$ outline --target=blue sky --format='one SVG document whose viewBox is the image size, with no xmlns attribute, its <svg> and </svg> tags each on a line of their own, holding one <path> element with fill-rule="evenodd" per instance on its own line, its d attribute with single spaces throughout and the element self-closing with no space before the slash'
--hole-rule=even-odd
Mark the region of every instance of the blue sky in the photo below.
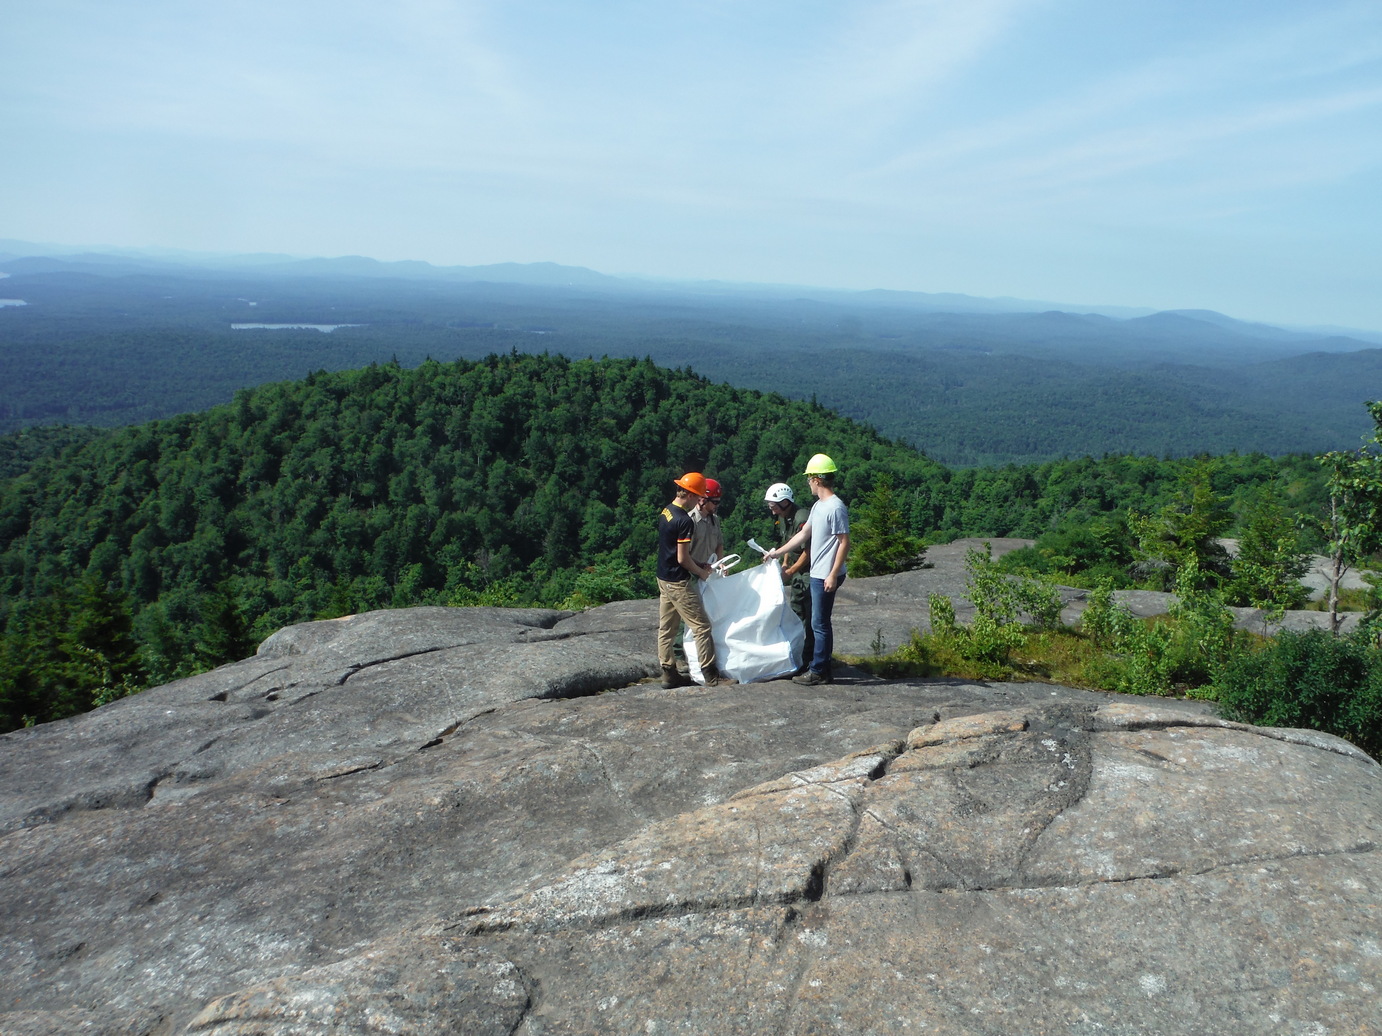
<svg viewBox="0 0 1382 1036">
<path fill-rule="evenodd" d="M 621 274 L 1016 296 L 1077 304 L 1216 309 L 1244 319 L 1382 330 L 1382 3 L 1326 0 L 887 0 L 714 0 L 580 4 L 526 0 L 234 0 L 4 0 L 0 12 L 0 237 L 69 244 L 427 260 L 441 265 L 552 261 Z"/>
</svg>

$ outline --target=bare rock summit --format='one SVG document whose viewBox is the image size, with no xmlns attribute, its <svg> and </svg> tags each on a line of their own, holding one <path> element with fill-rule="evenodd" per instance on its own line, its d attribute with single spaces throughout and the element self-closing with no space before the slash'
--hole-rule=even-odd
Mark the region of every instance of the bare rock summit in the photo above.
<svg viewBox="0 0 1382 1036">
<path fill-rule="evenodd" d="M 1048 685 L 876 680 L 854 672 L 832 685 L 763 684 L 662 690 L 653 653 L 654 602 L 628 602 L 583 612 L 421 608 L 294 626 L 267 640 L 255 657 L 115 703 L 82 717 L 0 736 L 0 1034 L 115 1036 L 345 1034 L 915 1034 L 1358 1034 L 1382 1031 L 1382 769 L 1362 752 L 1327 734 L 1229 724 L 1200 703 L 1133 699 Z M 861 636 L 876 605 L 898 623 L 906 602 L 860 579 L 846 607 Z"/>
</svg>

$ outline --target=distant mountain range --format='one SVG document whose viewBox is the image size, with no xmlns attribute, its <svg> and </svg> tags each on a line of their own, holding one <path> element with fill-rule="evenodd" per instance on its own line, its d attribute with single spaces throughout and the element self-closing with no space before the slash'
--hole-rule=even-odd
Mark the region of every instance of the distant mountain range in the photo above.
<svg viewBox="0 0 1382 1036">
<path fill-rule="evenodd" d="M 305 277 L 358 277 L 603 288 L 621 291 L 684 292 L 696 295 L 807 299 L 837 304 L 950 313 L 1033 313 L 1054 311 L 1108 316 L 1119 319 L 1172 315 L 1220 326 L 1256 337 L 1293 336 L 1346 337 L 1373 344 L 1382 344 L 1382 331 L 1337 326 L 1318 326 L 1290 329 L 1240 320 L 1209 310 L 1160 311 L 1146 307 L 1077 304 L 1006 297 L 985 298 L 958 293 L 934 293 L 880 289 L 858 291 L 790 285 L 709 280 L 691 281 L 605 274 L 586 268 L 548 262 L 442 266 L 419 260 L 381 261 L 361 256 L 303 258 L 274 253 L 224 254 L 162 249 L 79 248 L 0 238 L 0 263 L 25 272 L 87 272 L 105 275 L 134 272 L 254 272 L 270 276 Z"/>
<path fill-rule="evenodd" d="M 636 279 L 550 263 L 449 267 L 363 258 L 303 259 L 277 255 L 205 256 L 180 253 L 46 249 L 0 238 L 0 294 L 28 304 L 0 308 L 0 431 L 59 421 L 111 425 L 145 420 L 224 402 L 240 387 L 396 358 L 402 364 L 515 350 L 560 352 L 570 356 L 641 355 L 736 385 L 819 401 L 953 465 L 1023 462 L 1084 453 L 1314 452 L 1353 446 L 1370 425 L 1361 403 L 1382 393 L 1382 334 L 1282 328 L 1199 310 L 1157 312 L 958 295 Z M 333 332 L 232 330 L 245 323 L 347 325 Z"/>
</svg>

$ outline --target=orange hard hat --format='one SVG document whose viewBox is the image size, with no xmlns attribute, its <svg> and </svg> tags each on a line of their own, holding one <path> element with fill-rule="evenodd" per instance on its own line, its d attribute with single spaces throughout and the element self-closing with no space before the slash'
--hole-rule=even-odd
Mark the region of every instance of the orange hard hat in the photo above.
<svg viewBox="0 0 1382 1036">
<path fill-rule="evenodd" d="M 701 497 L 707 496 L 706 480 L 700 472 L 689 472 L 673 482 L 691 494 Z"/>
<path fill-rule="evenodd" d="M 710 478 L 705 478 L 705 496 L 711 499 L 718 500 L 721 496 L 721 488 L 720 484 L 717 480 Z"/>
</svg>

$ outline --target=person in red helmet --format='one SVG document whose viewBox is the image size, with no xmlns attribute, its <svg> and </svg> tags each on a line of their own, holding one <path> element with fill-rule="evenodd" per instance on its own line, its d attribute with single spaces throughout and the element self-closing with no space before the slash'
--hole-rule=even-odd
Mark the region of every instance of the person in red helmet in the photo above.
<svg viewBox="0 0 1382 1036">
<path fill-rule="evenodd" d="M 677 488 L 673 501 L 663 508 L 658 519 L 657 579 L 659 590 L 659 621 L 657 646 L 663 686 L 671 689 L 687 682 L 677 668 L 673 648 L 680 620 L 690 628 L 695 639 L 698 658 L 707 687 L 737 682 L 719 673 L 711 627 L 698 590 L 691 582 L 691 577 L 708 578 L 712 571 L 691 556 L 691 543 L 695 525 L 689 513 L 706 495 L 706 480 L 699 472 L 690 472 L 673 481 Z"/>
<path fill-rule="evenodd" d="M 722 493 L 720 482 L 711 478 L 705 478 L 706 494 L 691 514 L 694 523 L 691 553 L 692 558 L 702 565 L 708 564 L 712 558 L 721 558 L 726 554 L 718 511 Z"/>
</svg>

